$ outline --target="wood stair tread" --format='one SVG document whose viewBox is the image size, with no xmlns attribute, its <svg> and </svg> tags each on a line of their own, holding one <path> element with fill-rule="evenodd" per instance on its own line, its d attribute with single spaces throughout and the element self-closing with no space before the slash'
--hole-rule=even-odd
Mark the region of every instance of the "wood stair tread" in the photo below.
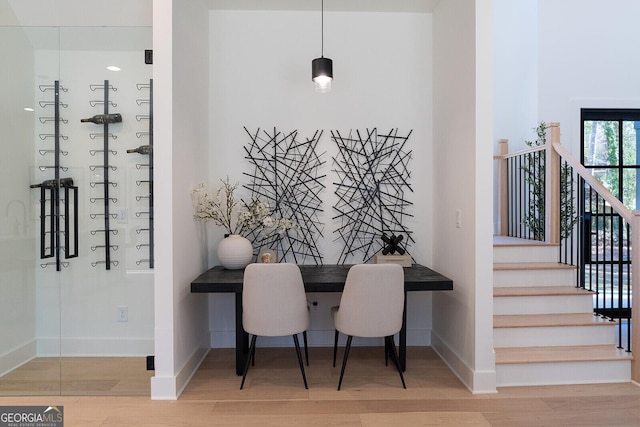
<svg viewBox="0 0 640 427">
<path fill-rule="evenodd" d="M 569 265 L 561 263 L 553 262 L 509 262 L 505 263 L 493 263 L 493 270 L 561 270 L 572 270 L 576 269 L 576 266 Z"/>
<path fill-rule="evenodd" d="M 493 290 L 494 314 L 493 318 L 496 382 L 500 386 L 543 385 L 547 384 L 613 381 L 624 381 L 630 374 L 633 354 L 617 347 L 613 338 L 619 323 L 593 314 L 592 303 L 594 292 L 575 286 L 575 266 L 559 263 L 552 253 L 553 249 L 540 246 L 551 246 L 541 242 L 518 242 L 518 239 L 494 236 L 494 285 Z"/>
<path fill-rule="evenodd" d="M 557 247 L 560 245 L 557 243 L 549 243 L 542 241 L 527 239 L 520 238 L 508 236 L 497 236 L 493 235 L 493 247 L 523 247 L 540 246 Z"/>
<path fill-rule="evenodd" d="M 593 292 L 582 288 L 569 285 L 563 286 L 542 286 L 520 287 L 495 287 L 493 291 L 494 297 L 512 297 L 535 296 L 557 296 L 580 295 L 593 295 Z"/>
<path fill-rule="evenodd" d="M 618 349 L 613 345 L 597 345 L 595 346 L 569 346 L 535 347 L 501 348 L 495 348 L 496 360 L 496 364 L 548 363 L 570 362 L 604 361 L 633 360 L 632 354 L 622 349 Z"/>
<path fill-rule="evenodd" d="M 591 313 L 564 313 L 560 314 L 543 314 L 521 315 L 493 315 L 494 328 L 516 328 L 539 327 L 556 327 L 579 326 L 616 326 L 618 322 L 602 318 Z"/>
<path fill-rule="evenodd" d="M 560 244 L 553 244 L 542 242 L 536 241 L 531 243 L 511 242 L 494 242 L 492 247 L 536 247 L 534 246 L 543 247 L 558 247 Z"/>
</svg>

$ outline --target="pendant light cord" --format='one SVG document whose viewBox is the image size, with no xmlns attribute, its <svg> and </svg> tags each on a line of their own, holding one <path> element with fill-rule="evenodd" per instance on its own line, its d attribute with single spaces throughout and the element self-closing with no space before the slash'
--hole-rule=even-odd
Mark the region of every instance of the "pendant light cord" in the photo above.
<svg viewBox="0 0 640 427">
<path fill-rule="evenodd" d="M 323 53 L 324 35 L 323 31 L 324 27 L 323 18 L 324 10 L 323 3 L 324 5 L 324 0 L 321 0 L 321 57 L 323 57 Z"/>
</svg>

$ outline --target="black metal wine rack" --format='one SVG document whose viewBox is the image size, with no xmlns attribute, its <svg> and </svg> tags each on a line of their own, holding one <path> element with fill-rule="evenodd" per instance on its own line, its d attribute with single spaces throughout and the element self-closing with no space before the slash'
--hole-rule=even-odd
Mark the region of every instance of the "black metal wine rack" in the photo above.
<svg viewBox="0 0 640 427">
<path fill-rule="evenodd" d="M 45 124 L 52 121 L 54 125 L 53 133 L 39 133 L 39 139 L 45 143 L 53 139 L 53 147 L 47 145 L 42 149 L 38 150 L 39 154 L 49 161 L 53 156 L 53 164 L 39 165 L 38 169 L 43 172 L 53 169 L 54 175 L 52 179 L 46 179 L 39 183 L 31 185 L 30 188 L 40 188 L 40 259 L 54 258 L 54 261 L 41 263 L 41 267 L 45 268 L 50 265 L 56 265 L 56 272 L 69 265 L 68 261 L 64 261 L 78 256 L 78 187 L 74 185 L 73 179 L 69 177 L 62 178 L 60 172 L 66 172 L 68 168 L 61 166 L 60 155 L 65 156 L 69 153 L 61 149 L 59 141 L 69 139 L 60 132 L 60 123 L 67 123 L 67 120 L 61 118 L 60 109 L 68 106 L 60 101 L 60 92 L 67 92 L 57 79 L 53 85 L 39 85 L 40 92 L 47 93 L 53 91 L 55 99 L 39 101 L 39 106 L 50 111 L 48 115 L 39 117 L 40 123 Z M 49 107 L 53 107 L 52 116 Z M 64 220 L 64 229 L 60 222 Z"/>
<path fill-rule="evenodd" d="M 136 249 L 148 248 L 149 258 L 139 258 L 136 262 L 137 266 L 148 262 L 150 268 L 154 268 L 154 219 L 153 210 L 154 202 L 153 169 L 153 79 L 150 79 L 149 83 L 140 83 L 136 85 L 137 89 L 141 91 L 148 89 L 149 97 L 144 99 L 137 99 L 136 103 L 140 108 L 148 103 L 148 114 L 142 114 L 136 115 L 136 121 L 148 121 L 148 130 L 136 132 L 136 136 L 139 140 L 147 136 L 148 140 L 148 145 L 142 145 L 135 149 L 126 150 L 129 153 L 135 153 L 148 156 L 148 162 L 135 164 L 138 170 L 148 169 L 148 175 L 144 179 L 136 180 L 136 187 L 142 187 L 147 186 L 147 192 L 136 195 L 136 201 L 139 202 L 146 199 L 148 203 L 146 209 L 136 211 L 135 215 L 139 218 L 146 216 L 148 217 L 148 227 L 141 227 L 136 229 L 136 233 L 141 236 L 144 232 L 148 234 L 148 238 L 147 242 L 140 242 L 136 245 Z"/>
<path fill-rule="evenodd" d="M 111 238 L 118 234 L 118 230 L 111 227 L 110 220 L 118 215 L 110 212 L 111 204 L 117 203 L 117 198 L 110 196 L 110 189 L 115 188 L 118 184 L 110 179 L 110 171 L 115 172 L 118 168 L 110 163 L 110 156 L 118 153 L 110 148 L 110 141 L 117 139 L 117 135 L 110 133 L 108 117 L 110 113 L 109 107 L 118 105 L 109 99 L 110 91 L 116 92 L 117 88 L 109 84 L 109 80 L 104 80 L 103 85 L 95 84 L 89 86 L 91 91 L 103 90 L 103 100 L 89 100 L 90 106 L 94 107 L 103 104 L 103 120 L 101 124 L 103 128 L 103 133 L 90 133 L 89 137 L 93 140 L 102 139 L 103 144 L 102 149 L 90 150 L 90 155 L 95 156 L 102 152 L 103 163 L 90 165 L 89 170 L 94 171 L 98 169 L 103 171 L 102 180 L 90 182 L 90 186 L 94 188 L 101 186 L 103 191 L 100 197 L 92 197 L 88 200 L 93 204 L 101 201 L 103 205 L 103 212 L 90 214 L 91 218 L 103 217 L 103 228 L 90 230 L 91 235 L 104 234 L 104 245 L 96 245 L 90 247 L 93 252 L 102 249 L 104 252 L 104 260 L 95 261 L 90 264 L 94 267 L 104 263 L 106 270 L 110 270 L 112 265 L 117 266 L 120 262 L 112 259 L 111 253 L 119 248 L 111 242 Z"/>
</svg>

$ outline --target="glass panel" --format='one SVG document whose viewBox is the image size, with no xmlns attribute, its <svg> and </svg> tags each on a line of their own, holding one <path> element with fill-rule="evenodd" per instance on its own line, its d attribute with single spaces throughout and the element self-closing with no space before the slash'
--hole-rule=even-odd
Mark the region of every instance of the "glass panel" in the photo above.
<svg viewBox="0 0 640 427">
<path fill-rule="evenodd" d="M 65 143 L 69 153 L 65 160 L 70 166 L 66 173 L 79 188 L 78 215 L 79 254 L 62 273 L 61 286 L 62 324 L 62 394 L 123 395 L 149 395 L 151 371 L 146 370 L 145 356 L 153 354 L 153 293 L 153 271 L 150 266 L 150 156 L 126 151 L 150 144 L 150 109 L 152 66 L 145 63 L 145 50 L 152 46 L 151 28 L 113 27 L 94 27 L 90 28 L 60 28 L 60 76 L 66 88 L 68 125 L 63 126 L 68 138 Z M 120 115 L 105 125 L 80 120 L 107 115 Z"/>
<path fill-rule="evenodd" d="M 618 121 L 584 121 L 584 166 L 617 166 L 619 163 L 618 157 L 619 143 Z"/>
<path fill-rule="evenodd" d="M 638 209 L 637 202 L 639 200 L 638 196 L 638 192 L 640 189 L 640 185 L 638 185 L 640 178 L 637 168 L 631 169 L 623 169 L 623 196 L 622 201 L 626 207 L 632 210 Z"/>
<path fill-rule="evenodd" d="M 153 271 L 150 267 L 152 166 L 148 151 L 126 153 L 130 149 L 151 144 L 151 67 L 144 62 L 144 51 L 152 46 L 151 28 L 98 27 L 32 28 L 0 27 L 0 47 L 4 67 L 0 67 L 0 144 L 5 155 L 0 157 L 0 242 L 0 395 L 39 394 L 149 395 L 151 371 L 146 370 L 145 357 L 153 353 Z M 81 119 L 106 113 L 105 104 L 109 114 L 121 114 L 108 128 Z M 59 188 L 59 203 L 51 189 L 30 188 L 31 184 L 50 181 L 69 184 Z M 109 189 L 109 210 L 105 209 L 105 188 Z M 108 264 L 104 246 L 109 246 L 112 255 Z M 118 66 L 120 71 L 109 71 L 106 66 Z M 105 102 L 105 79 L 109 99 Z M 107 244 L 105 234 L 114 237 Z"/>
<path fill-rule="evenodd" d="M 0 156 L 0 271 L 0 395 L 60 394 L 60 294 L 59 277 L 51 258 L 40 259 L 41 250 L 51 252 L 51 231 L 48 220 L 51 209 L 51 191 L 29 186 L 52 177 L 52 140 L 48 135 L 53 127 L 54 98 L 53 84 L 59 77 L 57 52 L 58 30 L 54 28 L 38 28 L 0 27 L 0 40 L 11 42 L 0 43 L 0 55 L 4 64 L 0 69 L 0 146 L 4 155 Z M 45 208 L 45 234 L 41 233 L 41 206 Z M 40 67 L 39 53 L 48 60 Z"/>
<path fill-rule="evenodd" d="M 640 151 L 638 151 L 637 147 L 640 142 L 640 122 L 630 121 L 622 121 L 623 135 L 623 165 L 636 165 L 640 164 Z M 636 124 L 637 122 L 638 129 L 636 129 Z"/>
<path fill-rule="evenodd" d="M 602 167 L 600 168 L 596 168 L 590 169 L 591 172 L 596 179 L 602 183 L 604 187 L 608 189 L 612 194 L 619 198 L 619 187 L 618 168 L 606 168 Z"/>
</svg>

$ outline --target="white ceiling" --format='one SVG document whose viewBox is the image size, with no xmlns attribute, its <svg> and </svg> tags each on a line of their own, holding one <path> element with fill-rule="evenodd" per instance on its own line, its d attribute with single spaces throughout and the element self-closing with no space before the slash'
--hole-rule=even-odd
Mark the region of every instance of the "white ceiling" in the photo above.
<svg viewBox="0 0 640 427">
<path fill-rule="evenodd" d="M 324 11 L 331 11 L 394 12 L 410 12 L 427 13 L 432 12 L 440 0 L 324 0 Z M 320 11 L 321 7 L 321 0 L 209 0 L 209 9 L 237 10 L 267 10 Z"/>
</svg>

